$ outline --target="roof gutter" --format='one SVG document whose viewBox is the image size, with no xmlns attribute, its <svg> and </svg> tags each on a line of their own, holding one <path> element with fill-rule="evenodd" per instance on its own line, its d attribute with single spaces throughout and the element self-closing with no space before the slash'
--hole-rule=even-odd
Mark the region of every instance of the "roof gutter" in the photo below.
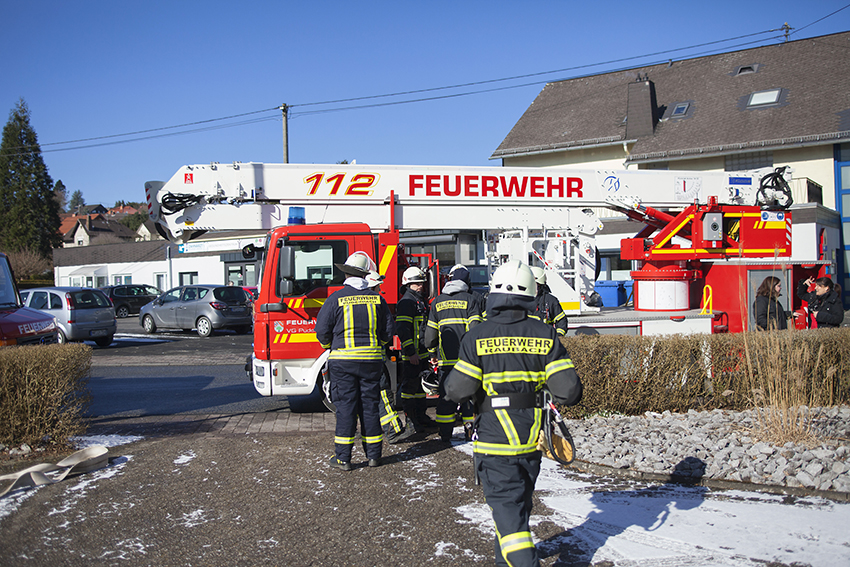
<svg viewBox="0 0 850 567">
<path fill-rule="evenodd" d="M 850 131 L 842 131 L 833 133 L 794 137 L 771 140 L 719 145 L 697 148 L 629 155 L 626 159 L 626 163 L 644 163 L 662 160 L 667 161 L 675 161 L 695 158 L 716 157 L 739 153 L 743 150 L 763 151 L 793 147 L 804 147 L 817 146 L 836 143 L 850 140 Z"/>
<path fill-rule="evenodd" d="M 536 146 L 514 150 L 495 151 L 488 159 L 502 159 L 508 157 L 520 157 L 545 154 L 558 153 L 556 152 L 579 150 L 615 146 L 623 144 L 634 144 L 638 139 L 626 140 L 619 136 L 611 136 L 613 137 L 600 138 L 556 144 L 552 144 Z"/>
</svg>

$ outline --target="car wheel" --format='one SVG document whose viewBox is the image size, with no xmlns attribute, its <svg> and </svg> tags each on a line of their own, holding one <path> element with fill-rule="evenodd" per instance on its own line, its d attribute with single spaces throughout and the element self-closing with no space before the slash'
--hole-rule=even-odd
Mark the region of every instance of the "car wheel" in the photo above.
<svg viewBox="0 0 850 567">
<path fill-rule="evenodd" d="M 204 317 L 200 317 L 196 324 L 197 334 L 201 337 L 209 337 L 211 334 L 213 329 L 212 324 L 208 318 Z"/>
<path fill-rule="evenodd" d="M 155 323 L 153 319 L 150 315 L 145 315 L 143 321 L 143 327 L 146 333 L 151 334 L 155 333 L 157 328 Z"/>
<path fill-rule="evenodd" d="M 129 316 L 129 309 L 127 306 L 123 305 L 116 308 L 116 317 L 121 318 L 125 318 Z"/>
<path fill-rule="evenodd" d="M 104 348 L 109 346 L 113 341 L 114 336 L 110 335 L 105 337 L 99 337 L 95 339 L 95 342 L 98 347 Z"/>
<path fill-rule="evenodd" d="M 60 328 L 57 333 L 57 343 L 62 344 L 66 344 L 68 341 L 66 336 Z"/>
</svg>

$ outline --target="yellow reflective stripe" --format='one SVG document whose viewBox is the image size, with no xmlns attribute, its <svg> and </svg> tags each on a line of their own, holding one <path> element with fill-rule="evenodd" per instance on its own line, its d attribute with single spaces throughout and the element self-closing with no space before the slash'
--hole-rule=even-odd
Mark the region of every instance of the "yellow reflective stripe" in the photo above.
<svg viewBox="0 0 850 567">
<path fill-rule="evenodd" d="M 344 332 L 343 332 L 345 348 L 355 348 L 354 339 L 353 305 L 343 305 L 342 307 Z"/>
<path fill-rule="evenodd" d="M 289 343 L 300 343 L 315 342 L 318 340 L 315 333 L 294 333 L 289 336 Z M 322 344 L 323 348 L 330 348 L 330 343 L 326 346 Z"/>
<path fill-rule="evenodd" d="M 541 372 L 517 371 L 506 371 L 504 372 L 496 372 L 483 375 L 483 386 L 487 395 L 498 395 L 495 389 L 495 385 L 508 383 L 525 382 L 532 384 L 536 385 L 545 381 L 547 375 L 545 371 Z"/>
<path fill-rule="evenodd" d="M 359 360 L 383 360 L 383 353 L 381 349 L 377 347 L 357 347 L 353 348 L 336 349 L 331 351 L 329 358 L 334 359 Z"/>
<path fill-rule="evenodd" d="M 518 532 L 501 537 L 500 536 L 499 543 L 503 557 L 507 560 L 507 556 L 513 552 L 524 549 L 533 548 L 534 546 L 533 540 L 530 532 L 526 531 L 522 532 Z"/>
<path fill-rule="evenodd" d="M 312 299 L 314 298 L 305 298 L 303 301 L 303 308 L 318 308 L 322 307 L 326 299 L 322 298 Z"/>
<path fill-rule="evenodd" d="M 441 414 L 437 413 L 435 420 L 438 423 L 445 423 L 449 424 L 454 422 L 456 418 L 456 413 L 446 414 Z"/>
<path fill-rule="evenodd" d="M 473 451 L 476 453 L 492 455 L 511 456 L 525 454 L 537 451 L 537 439 L 532 443 L 514 446 L 496 443 L 488 443 L 480 441 L 475 441 L 473 445 Z"/>
<path fill-rule="evenodd" d="M 413 317 L 408 316 L 398 315 L 396 318 L 396 323 L 402 322 L 413 323 Z"/>
<path fill-rule="evenodd" d="M 401 398 L 404 399 L 422 399 L 426 397 L 426 395 L 424 392 L 412 394 L 410 394 L 402 392 L 401 394 Z"/>
<path fill-rule="evenodd" d="M 439 325 L 441 327 L 445 325 L 461 325 L 465 326 L 468 320 L 464 318 L 448 318 L 446 319 L 440 320 Z"/>
<path fill-rule="evenodd" d="M 368 320 L 369 332 L 369 346 L 377 346 L 377 304 L 368 304 L 367 307 Z"/>
<path fill-rule="evenodd" d="M 546 379 L 558 372 L 564 371 L 575 367 L 571 359 L 558 359 L 560 360 L 553 361 L 546 365 L 545 369 Z"/>
<path fill-rule="evenodd" d="M 564 312 L 563 311 L 556 316 L 554 318 L 552 321 L 555 323 L 565 318 L 566 316 Z"/>
<path fill-rule="evenodd" d="M 349 445 L 353 445 L 354 443 L 355 438 L 353 436 L 349 437 L 335 436 L 334 441 L 335 444 Z"/>
<path fill-rule="evenodd" d="M 474 379 L 481 381 L 482 379 L 482 371 L 480 367 L 475 366 L 468 362 L 464 360 L 458 360 L 458 362 L 454 365 L 454 369 Z"/>
<path fill-rule="evenodd" d="M 494 412 L 499 421 L 506 436 L 509 445 L 514 446 L 520 445 L 519 436 L 511 419 L 506 410 L 502 409 L 494 410 Z"/>
<path fill-rule="evenodd" d="M 364 443 L 369 444 L 374 444 L 381 443 L 383 440 L 383 434 L 380 434 L 376 436 L 370 436 L 362 437 Z"/>
<path fill-rule="evenodd" d="M 438 330 L 440 325 L 435 321 L 431 319 L 429 319 L 427 326 L 430 328 L 437 330 Z"/>
</svg>

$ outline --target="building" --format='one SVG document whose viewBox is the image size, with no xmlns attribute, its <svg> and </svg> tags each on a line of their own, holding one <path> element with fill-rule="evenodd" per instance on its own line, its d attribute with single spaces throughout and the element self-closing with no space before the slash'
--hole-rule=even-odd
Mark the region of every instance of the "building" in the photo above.
<svg viewBox="0 0 850 567">
<path fill-rule="evenodd" d="M 528 166 L 620 169 L 624 168 L 734 171 L 787 165 L 793 168 L 792 194 L 796 203 L 815 203 L 823 206 L 807 212 L 827 224 L 834 223 L 842 236 L 836 281 L 844 288 L 846 305 L 850 286 L 850 68 L 850 31 L 751 49 L 571 79 L 547 84 L 491 156 L 507 166 Z M 625 231 L 620 221 L 607 218 L 605 233 Z M 616 250 L 607 250 L 609 262 L 616 263 Z M 600 217 L 613 214 L 599 211 Z"/>
</svg>

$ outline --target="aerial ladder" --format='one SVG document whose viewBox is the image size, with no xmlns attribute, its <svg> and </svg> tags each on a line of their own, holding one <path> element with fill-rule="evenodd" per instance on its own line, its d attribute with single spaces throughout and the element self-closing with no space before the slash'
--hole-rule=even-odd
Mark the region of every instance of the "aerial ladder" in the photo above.
<svg viewBox="0 0 850 567">
<path fill-rule="evenodd" d="M 701 260 L 738 256 L 752 234 L 747 220 L 739 223 L 741 238 L 713 240 L 703 219 L 718 215 L 724 228 L 724 214 L 761 214 L 762 206 L 784 211 L 783 188 L 766 188 L 762 180 L 771 176 L 786 181 L 789 172 L 759 171 L 740 173 L 642 170 L 582 170 L 549 168 L 461 167 L 342 164 L 338 165 L 235 163 L 183 166 L 168 182 L 152 181 L 144 184 L 149 214 L 160 233 L 173 242 L 187 242 L 206 232 L 248 229 L 268 230 L 264 246 L 242 251 L 247 256 L 263 253 L 259 297 L 255 303 L 254 350 L 251 367 L 254 386 L 262 395 L 315 396 L 320 393 L 321 371 L 326 355 L 313 334 L 314 319 L 325 298 L 342 284 L 341 274 L 332 266 L 357 249 L 369 253 L 386 279 L 381 291 L 393 309 L 398 297 L 400 272 L 411 260 L 399 238 L 406 231 L 458 229 L 481 231 L 488 245 L 487 260 L 492 268 L 513 257 L 544 268 L 550 286 L 569 314 L 599 311 L 589 303 L 598 269 L 595 236 L 603 226 L 594 209 L 615 208 L 646 225 L 629 249 L 629 258 L 662 272 L 647 279 L 657 286 L 696 277 L 695 266 Z M 761 257 L 790 254 L 790 233 L 783 227 L 760 241 Z M 677 215 L 664 210 L 689 210 L 689 220 L 674 230 L 668 227 Z M 647 244 L 648 233 L 667 230 L 662 243 Z M 681 250 L 705 245 L 696 256 Z M 665 256 L 661 248 L 678 249 L 678 255 Z M 432 287 L 438 287 L 436 275 L 432 275 Z M 790 213 L 785 214 L 790 232 Z M 640 294 L 649 297 L 648 287 Z M 645 245 L 653 249 L 647 256 Z"/>
</svg>

